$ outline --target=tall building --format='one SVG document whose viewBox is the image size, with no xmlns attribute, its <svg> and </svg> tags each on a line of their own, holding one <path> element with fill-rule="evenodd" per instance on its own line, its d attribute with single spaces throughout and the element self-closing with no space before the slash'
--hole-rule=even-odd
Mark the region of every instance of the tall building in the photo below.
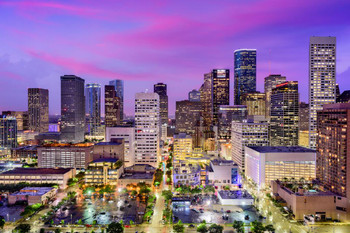
<svg viewBox="0 0 350 233">
<path fill-rule="evenodd" d="M 248 115 L 260 115 L 265 116 L 266 110 L 266 98 L 265 93 L 255 92 L 251 92 L 253 93 L 246 93 L 241 96 L 241 104 L 247 106 Z"/>
<path fill-rule="evenodd" d="M 286 81 L 286 77 L 279 74 L 272 74 L 268 76 L 266 76 L 264 82 L 264 89 L 266 97 L 266 113 L 265 115 L 268 120 L 270 119 L 271 99 L 271 97 L 272 89 L 276 88 L 276 85 L 283 83 Z"/>
<path fill-rule="evenodd" d="M 80 142 L 84 141 L 85 125 L 85 107 L 84 84 L 85 80 L 81 78 L 74 75 L 65 75 L 61 77 L 61 129 L 60 127 L 61 135 L 61 140 L 64 142 Z"/>
<path fill-rule="evenodd" d="M 345 90 L 347 91 L 342 92 L 341 96 L 340 94 L 339 97 L 337 99 L 337 103 L 349 103 L 350 101 L 350 90 Z"/>
<path fill-rule="evenodd" d="M 252 92 L 256 92 L 256 49 L 241 49 L 234 51 L 234 105 L 241 105 L 241 95 Z"/>
<path fill-rule="evenodd" d="M 188 100 L 191 101 L 199 102 L 200 100 L 200 91 L 198 91 L 195 89 L 194 89 L 188 93 Z"/>
<path fill-rule="evenodd" d="M 124 82 L 125 81 L 116 79 L 117 80 L 110 81 L 109 84 L 110 85 L 114 86 L 115 90 L 116 97 L 118 97 L 120 102 L 120 112 L 119 110 L 120 118 L 119 116 L 120 121 L 123 121 L 124 117 Z"/>
<path fill-rule="evenodd" d="M 211 73 L 212 80 L 212 84 L 213 106 L 213 124 L 216 125 L 218 124 L 218 120 L 219 110 L 220 105 L 229 105 L 230 93 L 230 80 L 229 69 L 213 69 Z"/>
<path fill-rule="evenodd" d="M 186 160 L 186 157 L 191 157 L 192 155 L 192 151 L 193 147 L 192 142 L 192 138 L 191 136 L 184 133 L 181 133 L 174 135 L 174 144 L 173 142 L 174 150 L 174 160 Z"/>
<path fill-rule="evenodd" d="M 154 85 L 154 93 L 156 93 L 159 95 L 160 105 L 160 114 L 161 124 L 167 124 L 168 122 L 168 102 L 167 89 L 167 85 L 163 83 L 158 83 Z"/>
<path fill-rule="evenodd" d="M 244 165 L 245 157 L 245 146 L 269 146 L 268 129 L 268 123 L 255 121 L 249 119 L 242 122 L 232 122 L 231 142 L 232 146 L 231 153 L 232 151 L 232 159 L 239 167 L 241 171 L 245 169 L 245 163 Z"/>
<path fill-rule="evenodd" d="M 35 88 L 28 88 L 28 113 L 29 129 L 33 131 L 42 132 L 48 132 L 49 128 L 49 93 L 47 89 Z"/>
<path fill-rule="evenodd" d="M 309 122 L 310 144 L 309 142 L 310 148 L 316 149 L 317 125 L 317 111 L 322 109 L 323 104 L 331 104 L 336 102 L 336 37 L 311 37 L 309 47 L 309 99 L 310 115 Z"/>
<path fill-rule="evenodd" d="M 346 198 L 350 198 L 350 166 L 349 168 L 350 151 L 349 147 L 350 143 L 350 103 L 340 104 L 333 104 L 323 105 L 323 110 L 318 111 L 317 118 L 317 135 L 318 133 L 316 144 L 316 177 L 327 189 L 336 194 Z M 346 201 L 348 211 L 350 206 L 348 201 Z"/>
<path fill-rule="evenodd" d="M 0 150 L 5 149 L 9 149 L 16 148 L 17 146 L 17 122 L 15 117 L 3 115 L 4 116 L 0 116 Z"/>
<path fill-rule="evenodd" d="M 3 115 L 15 117 L 17 121 L 17 130 L 20 131 L 27 130 L 29 129 L 28 122 L 28 112 L 26 111 L 3 111 L 2 114 Z"/>
<path fill-rule="evenodd" d="M 212 84 L 212 80 L 211 73 L 206 73 L 208 74 L 204 74 L 204 81 L 201 87 L 200 88 L 200 101 L 202 104 L 202 113 L 203 119 L 205 126 L 209 126 L 212 124 L 213 118 L 213 99 Z"/>
<path fill-rule="evenodd" d="M 176 101 L 176 110 L 175 114 L 176 124 L 175 132 L 178 133 L 184 133 L 188 134 L 192 136 L 195 132 L 195 127 L 198 126 L 201 118 L 202 104 L 201 102 L 195 102 L 187 100 L 182 100 L 184 101 Z"/>
<path fill-rule="evenodd" d="M 309 104 L 305 103 L 306 102 L 301 102 L 299 105 L 299 146 L 303 146 L 304 147 L 309 148 Z"/>
<path fill-rule="evenodd" d="M 135 98 L 135 133 L 136 143 L 135 160 L 135 164 L 148 164 L 154 167 L 158 167 L 159 146 L 160 134 L 160 124 L 159 101 L 159 95 L 156 93 L 136 93 Z"/>
<path fill-rule="evenodd" d="M 90 135 L 97 135 L 99 131 L 99 129 L 101 125 L 101 88 L 100 84 L 96 84 L 92 83 L 90 84 L 86 84 L 86 111 L 88 122 L 88 127 Z"/>
<path fill-rule="evenodd" d="M 298 82 L 294 81 L 288 81 L 278 85 L 272 90 L 271 99 L 271 108 L 270 131 L 270 140 L 271 146 L 298 146 L 299 140 L 299 103 Z"/>
<path fill-rule="evenodd" d="M 221 139 L 231 139 L 231 134 L 232 122 L 241 122 L 246 119 L 247 119 L 247 107 L 243 105 L 235 105 L 231 106 L 225 105 L 223 105 L 219 107 L 219 117 L 218 134 L 218 138 Z"/>
<path fill-rule="evenodd" d="M 114 127 L 120 124 L 121 122 L 120 114 L 121 108 L 121 102 L 120 98 L 116 96 L 116 94 L 115 87 L 111 85 L 105 85 L 105 126 L 108 127 Z"/>
</svg>

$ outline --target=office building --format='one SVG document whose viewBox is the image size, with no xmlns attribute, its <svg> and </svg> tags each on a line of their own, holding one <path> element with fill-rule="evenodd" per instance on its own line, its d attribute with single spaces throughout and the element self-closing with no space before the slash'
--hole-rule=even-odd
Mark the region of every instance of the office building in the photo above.
<svg viewBox="0 0 350 233">
<path fill-rule="evenodd" d="M 219 109 L 220 105 L 229 105 L 230 85 L 230 80 L 229 69 L 213 69 L 211 73 L 212 80 L 212 84 L 213 106 L 213 125 L 218 125 L 218 121 Z"/>
<path fill-rule="evenodd" d="M 289 81 L 278 85 L 272 90 L 271 99 L 271 108 L 270 131 L 270 142 L 271 146 L 295 146 L 299 145 L 299 103 L 298 82 L 293 81 Z"/>
<path fill-rule="evenodd" d="M 121 138 L 118 139 L 111 142 L 101 142 L 94 144 L 93 149 L 93 158 L 94 160 L 98 159 L 109 158 L 117 159 L 121 161 L 124 161 L 124 140 Z"/>
<path fill-rule="evenodd" d="M 0 116 L 0 150 L 5 149 L 5 150 L 9 150 L 17 147 L 17 122 L 15 117 L 3 115 L 4 116 Z"/>
<path fill-rule="evenodd" d="M 309 104 L 305 103 L 306 102 L 301 102 L 299 105 L 299 130 L 302 131 L 308 131 L 309 129 Z"/>
<path fill-rule="evenodd" d="M 224 140 L 231 139 L 231 135 L 232 121 L 237 122 L 241 122 L 246 119 L 247 119 L 247 106 L 241 105 L 235 105 L 231 106 L 227 105 L 221 105 L 219 108 L 219 117 L 218 134 L 218 138 Z"/>
<path fill-rule="evenodd" d="M 16 118 L 17 122 L 17 130 L 20 131 L 28 130 L 29 129 L 28 122 L 28 112 L 26 111 L 4 111 L 3 110 L 2 115 L 11 116 L 15 118 Z"/>
<path fill-rule="evenodd" d="M 124 143 L 124 161 L 125 167 L 133 166 L 135 163 L 135 148 L 136 144 L 135 139 L 135 128 L 133 127 L 125 127 L 119 126 L 121 127 L 107 127 L 106 130 L 106 134 L 105 138 L 107 142 L 112 142 L 116 140 L 123 139 Z"/>
<path fill-rule="evenodd" d="M 135 98 L 135 138 L 136 142 L 135 159 L 135 164 L 148 164 L 155 167 L 158 167 L 159 146 L 160 136 L 160 124 L 159 101 L 159 95 L 156 93 L 136 93 Z"/>
<path fill-rule="evenodd" d="M 168 102 L 167 89 L 167 85 L 163 83 L 158 83 L 154 85 L 154 93 L 156 93 L 159 95 L 160 105 L 159 110 L 160 108 L 160 114 L 161 124 L 167 124 L 168 122 Z"/>
<path fill-rule="evenodd" d="M 144 183 L 149 187 L 151 187 L 153 183 L 154 175 L 156 168 L 148 164 L 136 164 L 130 167 L 125 167 L 124 172 L 121 176 L 118 181 L 118 187 L 121 188 L 127 188 L 131 186 L 135 186 L 140 182 Z"/>
<path fill-rule="evenodd" d="M 194 89 L 188 93 L 188 100 L 191 101 L 199 102 L 200 100 L 200 91 L 199 91 L 195 89 Z"/>
<path fill-rule="evenodd" d="M 265 116 L 266 110 L 266 98 L 265 93 L 255 92 L 251 92 L 253 93 L 246 93 L 242 95 L 241 96 L 241 104 L 247 106 L 248 115 L 260 115 Z"/>
<path fill-rule="evenodd" d="M 35 88 L 28 88 L 28 121 L 29 129 L 33 131 L 42 132 L 47 132 L 49 129 L 49 93 L 47 89 Z"/>
<path fill-rule="evenodd" d="M 202 85 L 199 90 L 200 92 L 200 101 L 202 104 L 202 108 L 201 112 L 205 126 L 210 126 L 212 125 L 213 117 L 213 99 L 212 80 L 211 73 L 206 73 L 208 74 L 204 74 L 204 81 Z"/>
<path fill-rule="evenodd" d="M 192 138 L 190 135 L 186 135 L 185 133 L 174 134 L 173 152 L 174 150 L 174 160 L 186 160 L 186 157 L 191 157 L 192 155 L 193 144 L 192 143 Z"/>
<path fill-rule="evenodd" d="M 256 92 L 256 53 L 257 55 L 256 49 L 241 49 L 234 51 L 234 105 L 241 105 L 241 96 L 246 93 Z"/>
<path fill-rule="evenodd" d="M 309 142 L 310 148 L 316 149 L 317 125 L 317 111 L 322 110 L 322 106 L 325 104 L 331 104 L 336 102 L 336 37 L 311 37 L 309 47 L 309 105 L 310 109 L 309 113 L 310 115 L 309 122 L 310 144 Z"/>
<path fill-rule="evenodd" d="M 71 142 L 75 143 L 84 141 L 85 125 L 85 107 L 84 84 L 85 80 L 81 78 L 74 75 L 65 75 L 61 77 L 61 124 L 60 128 L 61 136 L 61 141 L 66 142 Z"/>
<path fill-rule="evenodd" d="M 176 110 L 175 114 L 176 124 L 175 132 L 178 133 L 185 133 L 191 135 L 195 134 L 195 127 L 199 125 L 200 123 L 201 116 L 202 110 L 202 103 L 200 102 L 195 102 L 187 100 L 182 100 L 184 101 L 176 101 Z"/>
<path fill-rule="evenodd" d="M 333 104 L 323 105 L 323 110 L 319 111 L 317 117 L 317 147 L 316 151 L 317 155 L 316 160 L 317 162 L 316 177 L 325 188 L 336 194 L 349 199 L 350 197 L 350 170 L 349 166 L 350 152 L 349 148 L 350 142 L 350 103 L 343 104 L 339 103 L 337 104 Z M 349 209 L 350 205 L 348 204 L 347 208 Z"/>
<path fill-rule="evenodd" d="M 242 172 L 245 166 L 244 161 L 245 163 L 245 146 L 269 146 L 268 131 L 268 123 L 255 121 L 251 119 L 249 119 L 242 122 L 232 122 L 231 142 L 232 146 L 231 150 L 232 154 L 232 159 L 239 167 Z"/>
<path fill-rule="evenodd" d="M 208 172 L 208 184 L 214 186 L 219 188 L 217 189 L 223 189 L 227 186 L 232 187 L 239 187 L 241 184 L 241 178 L 239 174 L 239 172 L 238 165 L 233 162 L 232 160 L 216 159 L 215 160 L 211 160 L 209 165 Z"/>
<path fill-rule="evenodd" d="M 84 143 L 76 144 L 65 144 L 51 143 L 53 144 L 48 144 L 41 146 L 37 147 L 38 153 L 38 167 L 43 168 L 73 168 L 83 170 L 87 168 L 89 163 L 93 160 L 93 144 L 82 144 Z"/>
<path fill-rule="evenodd" d="M 115 97 L 118 97 L 120 102 L 120 112 L 119 110 L 120 118 L 119 116 L 120 121 L 123 121 L 124 117 L 124 82 L 123 80 L 115 79 L 117 80 L 110 81 L 109 84 L 110 85 L 114 86 L 115 92 Z"/>
<path fill-rule="evenodd" d="M 111 185 L 116 186 L 118 185 L 118 181 L 120 177 L 123 172 L 123 166 L 119 166 L 119 168 L 117 163 L 118 159 L 114 158 L 100 158 L 102 159 L 97 159 L 93 161 L 89 164 L 89 168 L 85 171 L 85 183 L 87 186 L 102 185 Z"/>
<path fill-rule="evenodd" d="M 345 90 L 347 91 L 342 92 L 341 96 L 340 94 L 339 97 L 337 99 L 337 103 L 349 103 L 350 101 L 350 90 Z"/>
<path fill-rule="evenodd" d="M 114 86 L 110 85 L 105 85 L 105 126 L 108 127 L 114 127 L 120 125 L 121 121 L 120 115 L 121 107 L 121 100 L 120 98 L 116 96 L 116 91 Z"/>
<path fill-rule="evenodd" d="M 297 180 L 303 178 L 310 181 L 315 179 L 316 154 L 314 150 L 298 146 L 285 147 L 285 146 L 270 147 L 262 146 L 246 146 L 245 151 L 245 173 L 246 177 L 250 178 L 256 183 L 259 188 L 269 187 L 271 185 L 271 181 L 278 180 L 282 180 L 285 178 Z"/>
<path fill-rule="evenodd" d="M 178 185 L 188 185 L 195 186 L 200 184 L 201 178 L 201 168 L 199 164 L 197 163 L 190 163 L 186 161 L 181 160 L 174 164 L 173 173 L 173 183 L 175 187 Z"/>
<path fill-rule="evenodd" d="M 101 125 L 101 88 L 100 84 L 96 84 L 92 83 L 90 84 L 86 84 L 85 90 L 86 92 L 85 97 L 86 95 L 86 110 L 88 129 L 89 135 L 90 135 L 94 136 L 99 135 L 100 131 L 99 129 Z"/>
<path fill-rule="evenodd" d="M 266 113 L 265 115 L 268 120 L 270 119 L 271 101 L 271 97 L 272 89 L 276 88 L 276 85 L 283 83 L 286 81 L 286 77 L 279 74 L 272 74 L 266 77 L 265 76 L 264 85 L 264 90 L 266 97 L 266 103 L 265 110 L 266 108 Z"/>
</svg>

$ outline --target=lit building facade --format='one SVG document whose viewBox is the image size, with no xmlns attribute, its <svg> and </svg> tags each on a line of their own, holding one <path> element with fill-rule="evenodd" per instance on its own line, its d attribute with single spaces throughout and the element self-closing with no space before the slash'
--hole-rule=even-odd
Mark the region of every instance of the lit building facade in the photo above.
<svg viewBox="0 0 350 233">
<path fill-rule="evenodd" d="M 202 104 L 202 113 L 204 124 L 205 126 L 209 126 L 212 124 L 213 118 L 213 103 L 212 84 L 212 80 L 211 73 L 206 73 L 208 74 L 204 74 L 204 81 L 199 91 L 200 91 L 200 101 Z"/>
<path fill-rule="evenodd" d="M 15 117 L 17 121 L 17 130 L 20 131 L 27 130 L 29 129 L 28 122 L 28 112 L 26 111 L 3 111 L 2 114 L 3 115 Z"/>
<path fill-rule="evenodd" d="M 160 131 L 160 124 L 159 101 L 159 95 L 156 93 L 136 93 L 135 98 L 135 137 L 136 143 L 135 160 L 135 164 L 148 164 L 157 168 L 158 164 L 159 151 Z"/>
<path fill-rule="evenodd" d="M 66 142 L 71 142 L 75 143 L 84 141 L 85 127 L 85 107 L 84 84 L 85 80 L 81 78 L 74 75 L 65 75 L 61 77 L 61 123 L 60 127 L 61 137 L 61 141 Z"/>
<path fill-rule="evenodd" d="M 230 95 L 229 97 L 230 91 L 230 78 L 229 69 L 213 69 L 211 73 L 212 80 L 213 110 L 213 125 L 218 125 L 218 121 L 219 109 L 220 105 L 229 105 Z"/>
<path fill-rule="evenodd" d="M 218 138 L 221 139 L 231 139 L 231 135 L 232 121 L 237 122 L 241 122 L 246 119 L 247 119 L 247 106 L 241 105 L 235 105 L 231 106 L 227 105 L 221 105 L 219 108 L 219 117 L 218 134 Z"/>
<path fill-rule="evenodd" d="M 88 168 L 85 172 L 85 184 L 88 185 L 102 185 L 100 184 L 107 185 L 111 185 L 116 186 L 118 185 L 118 181 L 121 175 L 123 170 L 123 166 L 119 167 L 116 166 L 116 161 L 117 163 L 118 159 L 112 158 L 102 158 L 104 159 L 99 159 L 95 160 L 90 163 Z"/>
<path fill-rule="evenodd" d="M 159 95 L 160 105 L 159 110 L 160 108 L 160 114 L 161 124 L 167 124 L 168 122 L 168 102 L 167 89 L 167 85 L 163 83 L 158 83 L 154 85 L 154 93 L 156 93 Z"/>
<path fill-rule="evenodd" d="M 110 85 L 105 85 L 105 126 L 108 127 L 114 127 L 118 125 L 120 125 L 121 120 L 120 116 L 121 106 L 121 100 L 120 98 L 116 96 L 116 91 L 114 86 Z"/>
<path fill-rule="evenodd" d="M 2 149 L 9 150 L 17 147 L 17 122 L 15 117 L 3 115 L 4 116 L 0 116 L 0 150 Z"/>
<path fill-rule="evenodd" d="M 247 106 L 248 115 L 261 115 L 265 116 L 266 110 L 266 100 L 265 93 L 253 92 L 255 93 L 246 93 L 242 95 L 241 96 L 241 104 Z"/>
<path fill-rule="evenodd" d="M 190 163 L 186 161 L 178 161 L 180 162 L 174 164 L 173 175 L 173 182 L 174 186 L 181 185 L 190 185 L 192 186 L 199 185 L 201 181 L 201 168 L 199 164 L 197 163 Z"/>
<path fill-rule="evenodd" d="M 294 81 L 288 81 L 278 85 L 272 90 L 271 101 L 271 108 L 270 131 L 270 142 L 271 146 L 295 146 L 299 145 L 299 103 L 298 82 Z"/>
<path fill-rule="evenodd" d="M 114 86 L 115 92 L 115 97 L 118 97 L 120 102 L 119 107 L 119 115 L 120 113 L 119 120 L 122 121 L 123 121 L 124 117 L 124 81 L 122 80 L 117 79 L 109 82 L 109 86 L 110 85 Z"/>
<path fill-rule="evenodd" d="M 49 92 L 47 89 L 35 88 L 28 88 L 28 119 L 29 129 L 33 131 L 42 132 L 47 132 L 49 129 Z"/>
<path fill-rule="evenodd" d="M 173 145 L 174 149 L 174 160 L 185 160 L 187 156 L 188 157 L 191 157 L 192 155 L 192 148 L 193 146 L 192 141 L 192 137 L 189 135 L 184 134 L 186 133 L 182 133 L 174 135 L 174 141 Z"/>
<path fill-rule="evenodd" d="M 191 101 L 199 102 L 200 100 L 200 91 L 199 91 L 195 89 L 194 89 L 188 93 L 188 100 Z"/>
<path fill-rule="evenodd" d="M 240 178 L 238 165 L 236 164 L 231 160 L 216 159 L 210 161 L 208 172 L 208 184 L 211 185 L 218 187 L 220 189 L 222 189 L 227 186 L 237 186 L 241 185 L 241 178 Z"/>
<path fill-rule="evenodd" d="M 286 77 L 279 74 L 272 74 L 266 77 L 265 76 L 264 85 L 264 90 L 266 97 L 266 107 L 265 105 L 266 112 L 265 117 L 266 115 L 266 119 L 270 120 L 271 101 L 271 97 L 272 91 L 277 85 L 285 82 L 286 81 Z"/>
<path fill-rule="evenodd" d="M 195 102 L 187 100 L 182 100 L 184 101 L 176 101 L 176 110 L 175 114 L 176 122 L 175 120 L 176 125 L 175 132 L 178 133 L 185 133 L 191 135 L 195 134 L 195 127 L 200 124 L 199 123 L 201 118 L 202 108 L 202 103 L 200 102 Z"/>
<path fill-rule="evenodd" d="M 234 51 L 234 105 L 241 105 L 241 96 L 246 93 L 256 92 L 256 56 L 257 54 L 256 49 L 240 49 Z"/>
<path fill-rule="evenodd" d="M 325 104 L 331 104 L 336 102 L 336 37 L 311 37 L 309 47 L 309 105 L 310 109 L 309 113 L 310 115 L 309 122 L 310 144 L 309 142 L 310 148 L 316 149 L 317 125 L 317 111 L 322 110 L 322 106 Z"/>
<path fill-rule="evenodd" d="M 92 83 L 90 84 L 86 84 L 85 90 L 86 92 L 85 97 L 86 95 L 86 110 L 88 125 L 88 130 L 90 135 L 98 135 L 100 131 L 99 129 L 101 125 L 101 88 L 100 84 L 96 84 Z"/>
</svg>

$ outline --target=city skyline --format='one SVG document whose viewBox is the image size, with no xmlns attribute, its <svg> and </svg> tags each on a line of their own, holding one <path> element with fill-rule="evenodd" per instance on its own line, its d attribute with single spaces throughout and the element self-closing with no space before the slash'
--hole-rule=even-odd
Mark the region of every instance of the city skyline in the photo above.
<svg viewBox="0 0 350 233">
<path fill-rule="evenodd" d="M 308 102 L 308 46 L 310 36 L 335 36 L 337 40 L 337 73 L 336 78 L 342 92 L 346 90 L 350 83 L 346 79 L 350 74 L 348 55 L 350 51 L 348 21 L 346 10 L 349 5 L 346 1 L 339 1 L 336 5 L 326 1 L 310 1 L 302 4 L 290 1 L 283 4 L 269 0 L 257 2 L 253 1 L 233 4 L 225 1 L 214 5 L 206 1 L 200 6 L 191 0 L 185 5 L 181 3 L 160 3 L 151 9 L 144 5 L 124 4 L 121 8 L 124 12 L 114 12 L 121 6 L 116 3 L 97 4 L 93 3 L 85 7 L 78 6 L 79 1 L 69 2 L 54 2 L 10 1 L 2 2 L 0 11 L 5 21 L 12 22 L 13 26 L 1 25 L 7 36 L 0 39 L 0 69 L 1 83 L 0 102 L 1 110 L 26 111 L 26 88 L 43 88 L 49 90 L 50 114 L 59 114 L 60 102 L 59 77 L 69 73 L 86 79 L 86 83 L 97 83 L 104 87 L 110 81 L 117 79 L 125 80 L 125 114 L 133 115 L 134 94 L 148 89 L 150 93 L 154 84 L 162 82 L 168 85 L 169 105 L 169 116 L 175 116 L 175 101 L 185 100 L 189 91 L 199 88 L 202 82 L 203 74 L 213 69 L 229 69 L 233 75 L 233 50 L 245 48 L 257 49 L 257 91 L 263 91 L 264 78 L 270 74 L 280 74 L 290 80 L 300 81 L 300 101 Z M 230 89 L 230 103 L 233 104 L 233 76 L 231 76 Z M 238 20 L 242 16 L 251 18 L 246 23 Z M 210 17 L 200 17 L 203 11 L 207 11 Z M 140 38 L 143 43 L 137 43 L 133 36 Z M 44 11 L 46 14 L 33 14 Z M 228 14 L 234 10 L 237 14 Z M 186 81 L 186 88 L 181 87 Z"/>
</svg>

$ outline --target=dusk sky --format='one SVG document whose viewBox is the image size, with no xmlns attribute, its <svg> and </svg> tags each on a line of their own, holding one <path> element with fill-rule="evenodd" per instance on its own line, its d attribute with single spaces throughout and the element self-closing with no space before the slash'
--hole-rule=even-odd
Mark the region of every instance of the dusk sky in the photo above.
<svg viewBox="0 0 350 233">
<path fill-rule="evenodd" d="M 175 112 L 175 101 L 186 99 L 190 90 L 199 88 L 203 80 L 203 74 L 214 68 L 229 68 L 231 73 L 231 104 L 233 104 L 233 51 L 242 48 L 257 48 L 257 89 L 263 92 L 263 80 L 269 73 L 286 75 L 288 80 L 299 81 L 299 89 L 302 101 L 308 101 L 308 45 L 310 36 L 337 36 L 337 81 L 342 91 L 350 88 L 350 0 L 322 0 L 265 0 L 259 1 L 241 0 L 191 0 L 169 1 L 164 0 L 90 1 L 0 1 L 0 110 L 27 110 L 27 88 L 36 87 L 49 89 L 50 107 L 50 114 L 60 114 L 60 75 L 73 74 L 85 79 L 86 83 L 98 83 L 103 86 L 113 79 L 123 79 L 125 83 L 125 106 L 126 114 L 131 115 L 134 111 L 134 96 L 136 92 L 148 90 L 153 92 L 153 83 L 162 82 L 168 84 L 169 106 L 170 116 Z"/>
</svg>

